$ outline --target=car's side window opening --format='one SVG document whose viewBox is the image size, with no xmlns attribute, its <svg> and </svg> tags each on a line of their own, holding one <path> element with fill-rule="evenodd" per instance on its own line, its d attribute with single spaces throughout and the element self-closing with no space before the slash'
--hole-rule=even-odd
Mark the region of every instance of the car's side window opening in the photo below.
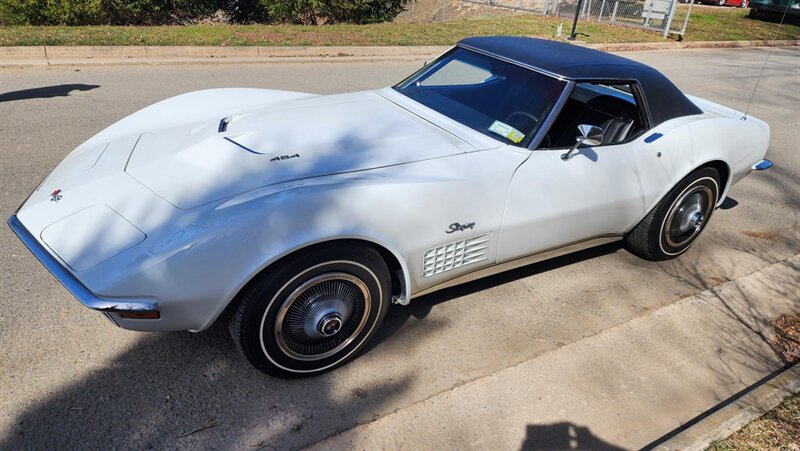
<svg viewBox="0 0 800 451">
<path fill-rule="evenodd" d="M 643 112 L 638 100 L 635 87 L 632 83 L 581 82 L 576 84 L 563 108 L 538 147 L 541 149 L 568 148 L 575 144 L 578 126 L 582 124 L 594 125 L 603 129 L 602 146 L 612 145 L 622 143 L 641 135 L 646 129 Z"/>
</svg>

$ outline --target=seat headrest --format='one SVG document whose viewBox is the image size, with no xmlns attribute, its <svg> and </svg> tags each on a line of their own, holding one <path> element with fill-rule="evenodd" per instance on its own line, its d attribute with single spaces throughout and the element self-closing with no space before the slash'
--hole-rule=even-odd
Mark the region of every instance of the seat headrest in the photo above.
<svg viewBox="0 0 800 451">
<path fill-rule="evenodd" d="M 632 118 L 635 114 L 635 107 L 626 101 L 609 95 L 600 95 L 590 99 L 587 103 L 587 107 L 595 111 L 620 119 L 626 120 Z"/>
</svg>

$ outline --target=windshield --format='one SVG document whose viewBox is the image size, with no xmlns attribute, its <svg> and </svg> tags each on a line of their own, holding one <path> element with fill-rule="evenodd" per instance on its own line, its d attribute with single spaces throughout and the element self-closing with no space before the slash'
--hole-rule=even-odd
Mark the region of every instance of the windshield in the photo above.
<svg viewBox="0 0 800 451">
<path fill-rule="evenodd" d="M 568 83 L 528 69 L 468 50 L 456 48 L 394 87 L 399 92 L 428 107 L 433 109 L 466 126 L 506 143 L 522 147 L 527 146 L 555 104 Z"/>
</svg>

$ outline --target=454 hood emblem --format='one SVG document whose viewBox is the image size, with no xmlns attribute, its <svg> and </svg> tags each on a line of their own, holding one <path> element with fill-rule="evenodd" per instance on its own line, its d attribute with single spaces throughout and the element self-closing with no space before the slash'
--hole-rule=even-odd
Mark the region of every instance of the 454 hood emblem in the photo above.
<svg viewBox="0 0 800 451">
<path fill-rule="evenodd" d="M 53 202 L 59 202 L 62 198 L 61 189 L 55 189 L 51 194 L 50 201 Z"/>
</svg>

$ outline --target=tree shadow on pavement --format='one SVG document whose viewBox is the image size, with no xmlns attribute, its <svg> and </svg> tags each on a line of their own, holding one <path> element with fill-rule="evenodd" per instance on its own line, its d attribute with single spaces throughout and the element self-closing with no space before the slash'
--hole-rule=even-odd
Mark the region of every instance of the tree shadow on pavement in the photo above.
<svg viewBox="0 0 800 451">
<path fill-rule="evenodd" d="M 340 431 L 373 419 L 375 411 L 384 403 L 390 402 L 403 395 L 413 376 L 372 374 L 369 379 L 353 387 L 351 377 L 347 378 L 347 384 L 338 384 L 336 375 L 330 373 L 309 379 L 283 380 L 267 377 L 251 367 L 235 351 L 233 343 L 227 336 L 226 325 L 218 324 L 204 333 L 161 333 L 148 335 L 131 348 L 109 362 L 102 364 L 83 378 L 35 403 L 16 419 L 8 435 L 0 440 L 0 449 L 108 449 L 125 448 L 150 449 L 196 449 L 224 445 L 234 449 L 296 449 L 323 439 L 333 431 Z"/>
<path fill-rule="evenodd" d="M 293 449 L 313 444 L 334 434 L 380 417 L 385 405 L 398 405 L 414 380 L 413 374 L 386 374 L 372 367 L 374 362 L 348 365 L 333 372 L 307 379 L 284 380 L 267 377 L 251 367 L 237 353 L 228 333 L 226 321 L 219 321 L 203 333 L 155 333 L 146 335 L 134 346 L 76 382 L 34 404 L 17 418 L 10 434 L 0 442 L 0 449 L 55 448 L 105 448 L 127 446 L 142 448 L 193 448 L 207 446 L 211 441 L 239 448 Z M 400 330 L 410 317 L 424 319 L 434 306 L 465 295 L 564 266 L 615 252 L 621 245 L 614 243 L 521 268 L 426 296 L 405 307 L 394 306 L 368 352 Z M 422 334 L 438 333 L 443 324 L 414 328 L 410 341 L 405 336 L 403 347 L 413 353 L 415 342 L 423 342 Z M 587 440 L 584 430 L 578 427 L 582 440 Z"/>
<path fill-rule="evenodd" d="M 72 91 L 89 91 L 100 87 L 99 85 L 77 84 L 64 84 L 14 91 L 0 94 L 0 102 L 4 102 L 29 99 L 42 98 L 48 98 L 69 96 Z"/>
<path fill-rule="evenodd" d="M 582 450 L 605 451 L 620 451 L 625 449 L 609 443 L 594 435 L 588 427 L 575 425 L 569 421 L 544 425 L 528 424 L 526 430 L 526 437 L 520 448 L 521 451 L 548 450 Z"/>
<path fill-rule="evenodd" d="M 741 396 L 791 364 L 782 353 L 783 349 L 775 338 L 777 330 L 773 322 L 779 315 L 800 313 L 800 266 L 795 258 L 800 249 L 800 217 L 788 218 L 789 228 L 773 229 L 767 224 L 757 224 L 752 230 L 739 227 L 730 231 L 720 231 L 715 238 L 715 247 L 726 250 L 729 261 L 719 258 L 709 263 L 685 256 L 659 266 L 661 271 L 693 287 L 702 301 L 718 310 L 723 315 L 713 315 L 707 318 L 704 333 L 717 335 L 726 345 L 709 354 L 706 365 L 714 376 L 713 381 L 696 381 L 714 389 L 718 403 L 696 417 L 701 417 L 736 400 L 746 409 L 763 414 L 769 410 L 756 399 L 740 401 Z M 794 207 L 798 207 L 796 176 L 786 168 L 778 167 L 773 171 L 763 174 L 754 194 L 749 195 L 766 206 L 744 201 L 745 207 L 755 211 L 756 207 L 769 212 L 771 205 L 778 202 Z M 769 277 L 742 277 L 736 261 L 745 259 L 758 272 L 768 272 Z M 657 444 L 675 434 L 677 430 L 669 433 L 651 444 Z M 790 388 L 769 380 L 772 385 L 789 392 Z M 757 267 L 751 262 L 760 262 Z"/>
<path fill-rule="evenodd" d="M 755 389 L 767 383 L 774 389 L 788 394 L 794 391 L 792 382 L 787 379 L 776 379 L 781 372 L 791 367 L 793 363 L 783 354 L 784 350 L 775 336 L 781 332 L 772 321 L 781 314 L 800 312 L 800 265 L 787 259 L 783 271 L 772 273 L 769 279 L 732 280 L 718 286 L 710 287 L 699 295 L 702 301 L 720 311 L 724 315 L 712 315 L 707 318 L 707 333 L 716 335 L 726 344 L 707 354 L 705 364 L 713 376 L 711 380 L 693 381 L 699 385 L 707 385 L 716 395 L 717 404 L 712 405 L 692 419 L 683 418 L 681 426 L 647 445 L 644 449 L 654 449 L 693 425 L 732 403 L 738 403 L 737 410 L 749 412 L 757 417 L 766 413 L 772 408 L 763 396 L 742 397 Z M 697 267 L 688 262 L 683 262 L 683 272 L 695 272 L 695 280 L 703 280 Z"/>
<path fill-rule="evenodd" d="M 774 339 L 776 329 L 771 322 L 781 314 L 800 312 L 800 265 L 791 261 L 784 261 L 787 270 L 781 273 L 775 273 L 768 281 L 758 280 L 741 281 L 733 280 L 715 287 L 711 287 L 703 292 L 703 300 L 716 308 L 725 315 L 721 321 L 711 321 L 709 327 L 717 334 L 725 337 L 728 345 L 710 365 L 718 375 L 720 386 L 746 386 L 752 383 L 754 374 L 761 375 L 777 369 L 787 363 L 783 359 L 780 346 Z M 684 271 L 697 271 L 690 262 L 683 262 Z M 756 301 L 766 296 L 774 301 L 767 303 Z M 731 324 L 739 326 L 734 328 Z"/>
</svg>

